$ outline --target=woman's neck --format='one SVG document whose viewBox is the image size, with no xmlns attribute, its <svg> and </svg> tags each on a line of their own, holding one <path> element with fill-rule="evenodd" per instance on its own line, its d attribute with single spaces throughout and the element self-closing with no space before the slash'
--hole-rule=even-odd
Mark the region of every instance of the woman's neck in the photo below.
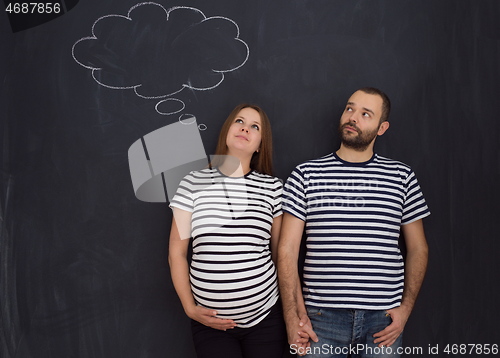
<svg viewBox="0 0 500 358">
<path fill-rule="evenodd" d="M 225 158 L 223 163 L 219 166 L 219 170 L 225 175 L 231 177 L 240 177 L 245 175 L 251 171 L 250 163 L 251 157 L 243 157 L 236 156 L 232 154 L 227 154 L 226 158 Z"/>
</svg>

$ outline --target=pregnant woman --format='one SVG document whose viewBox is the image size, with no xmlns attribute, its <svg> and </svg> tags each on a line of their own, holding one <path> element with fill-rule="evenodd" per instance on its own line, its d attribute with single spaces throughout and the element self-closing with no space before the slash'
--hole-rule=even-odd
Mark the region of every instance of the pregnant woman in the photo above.
<svg viewBox="0 0 500 358">
<path fill-rule="evenodd" d="M 272 141 L 270 123 L 264 111 L 258 106 L 243 104 L 233 110 L 223 125 L 219 137 L 215 158 L 209 168 L 189 173 L 182 181 L 170 205 L 174 214 L 169 243 L 169 261 L 173 283 L 186 314 L 191 318 L 193 338 L 198 358 L 224 357 L 231 358 L 281 358 L 288 344 L 279 298 L 276 269 L 274 264 L 282 216 L 281 204 L 282 182 L 272 175 Z M 189 264 L 188 255 L 190 242 L 192 246 L 192 256 Z"/>
</svg>

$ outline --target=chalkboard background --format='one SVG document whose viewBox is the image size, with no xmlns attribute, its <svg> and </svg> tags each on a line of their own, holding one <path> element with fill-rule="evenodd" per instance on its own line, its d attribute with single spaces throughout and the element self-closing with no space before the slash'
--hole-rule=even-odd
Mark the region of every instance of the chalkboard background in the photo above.
<svg viewBox="0 0 500 358">
<path fill-rule="evenodd" d="M 6 12 L 0 14 L 0 162 L 1 168 L 0 197 L 0 356 L 7 358 L 82 357 L 194 357 L 188 321 L 172 286 L 167 262 L 170 213 L 166 203 L 139 202 L 132 187 L 127 152 L 132 143 L 148 133 L 176 121 L 182 113 L 195 116 L 207 129 L 200 132 L 208 155 L 214 148 L 220 126 L 234 105 L 246 101 L 262 105 L 272 120 L 275 148 L 275 173 L 284 180 L 298 163 L 326 154 L 338 148 L 336 128 L 347 97 L 360 86 L 376 86 L 387 92 L 393 101 L 390 130 L 376 142 L 377 153 L 411 164 L 417 175 L 433 215 L 424 221 L 431 254 L 428 273 L 418 301 L 404 334 L 407 347 L 422 347 L 425 357 L 429 348 L 438 345 L 441 357 L 447 344 L 500 344 L 498 302 L 500 237 L 498 233 L 500 190 L 499 100 L 500 58 L 500 1 L 405 1 L 261 0 L 182 1 L 156 0 L 166 9 L 179 5 L 196 8 L 208 17 L 219 16 L 233 21 L 239 27 L 240 39 L 248 45 L 249 58 L 241 67 L 224 73 L 224 81 L 209 90 L 186 89 L 172 96 L 185 104 L 184 110 L 172 115 L 160 114 L 152 93 L 140 97 L 131 89 L 113 89 L 96 83 L 80 54 L 76 62 L 71 50 L 78 40 L 92 35 L 92 26 L 97 19 L 110 14 L 125 16 L 138 1 L 82 0 L 68 12 L 46 23 L 14 32 Z M 158 50 L 151 41 L 128 50 L 141 55 L 141 68 L 148 69 Z M 158 73 L 158 83 L 149 77 L 151 86 L 163 86 L 166 79 Z M 199 79 L 206 88 L 215 79 Z M 233 67 L 244 58 L 235 56 Z M 106 45 L 116 45 L 112 36 Z M 193 43 L 193 49 L 206 43 Z"/>
</svg>

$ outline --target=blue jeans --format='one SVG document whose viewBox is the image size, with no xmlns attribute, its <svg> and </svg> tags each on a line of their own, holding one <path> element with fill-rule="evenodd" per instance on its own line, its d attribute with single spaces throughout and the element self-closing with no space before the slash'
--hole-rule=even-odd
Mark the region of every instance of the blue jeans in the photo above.
<svg viewBox="0 0 500 358">
<path fill-rule="evenodd" d="M 318 336 L 319 342 L 311 342 L 310 353 L 305 356 L 309 358 L 344 358 L 348 357 L 371 358 L 399 358 L 398 349 L 402 344 L 402 336 L 401 334 L 391 347 L 379 348 L 377 344 L 373 343 L 374 339 L 373 335 L 388 326 L 392 321 L 390 317 L 386 315 L 386 311 L 382 310 L 331 309 L 308 307 L 307 310 L 313 329 Z"/>
</svg>

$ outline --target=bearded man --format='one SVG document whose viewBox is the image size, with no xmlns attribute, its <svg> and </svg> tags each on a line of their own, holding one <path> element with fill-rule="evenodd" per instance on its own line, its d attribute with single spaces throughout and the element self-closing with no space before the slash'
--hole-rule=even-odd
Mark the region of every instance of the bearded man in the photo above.
<svg viewBox="0 0 500 358">
<path fill-rule="evenodd" d="M 284 214 L 278 253 L 278 268 L 280 289 L 291 352 L 310 357 L 399 357 L 401 352 L 402 332 L 413 308 L 426 271 L 428 252 L 422 219 L 430 214 L 416 177 L 410 167 L 400 162 L 374 154 L 374 145 L 377 137 L 383 135 L 389 128 L 390 99 L 379 89 L 367 87 L 358 90 L 349 98 L 339 123 L 340 147 L 335 153 L 296 166 L 285 184 L 283 206 Z M 298 273 L 298 257 L 304 228 L 306 232 L 306 253 L 303 272 L 302 288 Z M 407 255 L 405 261 L 399 247 L 399 235 L 403 233 Z"/>
</svg>

